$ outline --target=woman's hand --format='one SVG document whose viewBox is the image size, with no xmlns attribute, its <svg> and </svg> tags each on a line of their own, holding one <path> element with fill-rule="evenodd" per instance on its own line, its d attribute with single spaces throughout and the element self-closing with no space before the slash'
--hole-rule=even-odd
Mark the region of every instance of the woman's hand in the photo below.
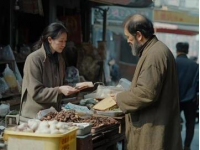
<svg viewBox="0 0 200 150">
<path fill-rule="evenodd" d="M 70 86 L 60 86 L 59 89 L 59 91 L 65 95 L 66 96 L 68 96 L 74 93 L 76 93 L 80 91 Z"/>
</svg>

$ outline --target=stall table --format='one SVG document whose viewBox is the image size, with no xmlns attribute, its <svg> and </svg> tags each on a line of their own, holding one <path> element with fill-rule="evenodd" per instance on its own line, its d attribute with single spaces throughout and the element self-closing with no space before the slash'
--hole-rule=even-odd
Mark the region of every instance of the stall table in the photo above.
<svg viewBox="0 0 200 150">
<path fill-rule="evenodd" d="M 115 117 L 120 123 L 121 124 L 111 125 L 97 129 L 92 129 L 92 133 L 84 136 L 77 136 L 77 150 L 116 150 L 117 144 L 119 142 L 121 142 L 122 146 L 122 150 L 123 150 L 126 148 L 124 147 L 125 143 L 125 121 L 124 116 L 122 117 Z"/>
</svg>

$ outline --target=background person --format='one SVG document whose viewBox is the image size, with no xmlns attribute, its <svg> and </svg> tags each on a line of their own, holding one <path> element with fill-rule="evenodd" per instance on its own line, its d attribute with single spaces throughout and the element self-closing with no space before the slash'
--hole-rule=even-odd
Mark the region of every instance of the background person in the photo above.
<svg viewBox="0 0 200 150">
<path fill-rule="evenodd" d="M 198 64 L 194 61 L 188 58 L 187 56 L 189 49 L 189 45 L 187 42 L 183 43 L 184 42 L 180 42 L 176 44 L 176 48 L 177 56 L 176 60 L 178 77 L 179 85 L 179 92 L 180 108 L 180 112 L 183 110 L 186 121 L 186 137 L 184 143 L 184 150 L 190 150 L 190 146 L 194 135 L 195 121 L 196 117 L 197 105 L 198 81 L 199 75 L 199 71 Z"/>
</svg>

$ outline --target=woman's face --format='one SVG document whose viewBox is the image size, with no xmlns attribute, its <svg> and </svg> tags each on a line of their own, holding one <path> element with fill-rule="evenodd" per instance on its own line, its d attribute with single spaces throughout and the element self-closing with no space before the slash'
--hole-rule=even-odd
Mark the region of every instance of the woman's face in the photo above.
<svg viewBox="0 0 200 150">
<path fill-rule="evenodd" d="M 67 35 L 65 32 L 63 33 L 57 38 L 55 39 L 50 38 L 52 37 L 48 37 L 48 40 L 51 50 L 52 53 L 56 52 L 61 53 L 65 47 L 66 45 L 67 39 Z"/>
</svg>

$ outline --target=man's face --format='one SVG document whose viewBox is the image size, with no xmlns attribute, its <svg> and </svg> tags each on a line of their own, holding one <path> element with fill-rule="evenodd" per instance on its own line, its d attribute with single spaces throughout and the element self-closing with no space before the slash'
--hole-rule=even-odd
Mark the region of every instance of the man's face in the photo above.
<svg viewBox="0 0 200 150">
<path fill-rule="evenodd" d="M 138 56 L 139 52 L 140 49 L 142 45 L 137 41 L 136 36 L 131 35 L 125 28 L 124 33 L 127 38 L 127 41 L 128 43 L 131 47 L 132 53 L 134 56 Z"/>
</svg>

